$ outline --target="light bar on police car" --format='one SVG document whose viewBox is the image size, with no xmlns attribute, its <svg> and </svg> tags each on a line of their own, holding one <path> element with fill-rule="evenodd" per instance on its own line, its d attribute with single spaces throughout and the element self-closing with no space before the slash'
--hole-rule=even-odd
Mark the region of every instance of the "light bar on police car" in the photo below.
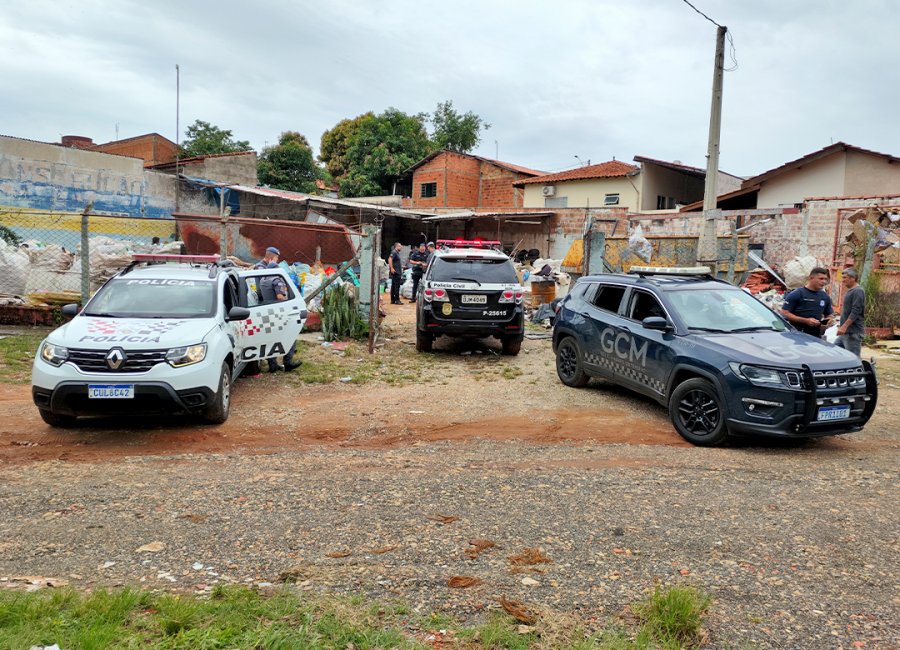
<svg viewBox="0 0 900 650">
<path fill-rule="evenodd" d="M 437 245 L 444 247 L 473 247 L 477 248 L 498 246 L 502 245 L 500 241 L 481 240 L 479 239 L 472 240 L 457 239 L 453 240 L 437 240 Z"/>
<path fill-rule="evenodd" d="M 132 254 L 133 261 L 138 262 L 169 262 L 192 263 L 217 263 L 221 257 L 217 254 L 209 255 L 189 255 L 167 254 Z"/>
</svg>

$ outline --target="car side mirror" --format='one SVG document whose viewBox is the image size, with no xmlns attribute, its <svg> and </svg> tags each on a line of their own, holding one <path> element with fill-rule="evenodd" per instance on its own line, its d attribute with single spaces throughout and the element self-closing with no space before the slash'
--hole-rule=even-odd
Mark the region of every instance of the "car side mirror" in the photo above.
<svg viewBox="0 0 900 650">
<path fill-rule="evenodd" d="M 72 317 L 77 316 L 80 310 L 80 305 L 76 303 L 65 304 L 61 309 L 61 313 L 65 316 Z"/>
<path fill-rule="evenodd" d="M 644 318 L 641 325 L 646 329 L 653 330 L 666 331 L 672 328 L 672 327 L 666 318 L 655 316 Z"/>
<path fill-rule="evenodd" d="M 241 321 L 245 320 L 250 317 L 251 312 L 248 308 L 236 306 L 230 309 L 226 317 L 226 321 Z"/>
</svg>

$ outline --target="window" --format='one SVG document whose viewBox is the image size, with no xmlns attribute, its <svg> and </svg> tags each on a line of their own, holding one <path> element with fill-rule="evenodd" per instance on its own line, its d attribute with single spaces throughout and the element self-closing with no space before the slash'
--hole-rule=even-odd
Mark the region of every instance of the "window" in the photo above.
<svg viewBox="0 0 900 650">
<path fill-rule="evenodd" d="M 517 283 L 518 279 L 512 260 L 499 258 L 476 259 L 447 257 L 434 257 L 429 268 L 429 281 L 448 282 L 475 281 L 482 284 L 508 284 Z"/>
<path fill-rule="evenodd" d="M 600 309 L 614 313 L 618 313 L 619 307 L 625 292 L 625 287 L 609 285 L 602 285 L 598 287 L 597 293 L 594 299 L 594 305 Z"/>
<path fill-rule="evenodd" d="M 275 278 L 284 279 L 279 275 L 273 275 L 269 276 L 254 276 L 246 279 L 248 307 L 279 302 L 274 296 L 272 283 Z M 290 283 L 286 283 L 287 295 L 287 301 L 295 297 Z"/>
<path fill-rule="evenodd" d="M 604 201 L 604 205 L 618 205 L 620 198 L 618 192 L 613 194 L 605 194 Z"/>
<path fill-rule="evenodd" d="M 672 209 L 675 207 L 676 202 L 674 197 L 666 197 L 658 194 L 657 199 L 657 210 Z"/>
<path fill-rule="evenodd" d="M 432 198 L 437 196 L 437 182 L 432 182 L 430 183 L 422 183 L 420 187 L 421 189 L 421 198 Z"/>
<path fill-rule="evenodd" d="M 666 313 L 655 297 L 648 293 L 643 291 L 635 291 L 631 301 L 630 318 L 637 321 L 642 321 L 648 317 L 659 317 L 666 318 Z"/>
<path fill-rule="evenodd" d="M 567 197 L 554 197 L 552 198 L 544 198 L 545 203 L 544 208 L 568 208 Z"/>
<path fill-rule="evenodd" d="M 134 275 L 124 275 L 105 284 L 90 301 L 85 309 L 84 314 L 90 316 L 102 316 L 112 318 L 205 318 L 213 316 L 216 312 L 216 282 L 207 280 L 147 278 Z"/>
</svg>

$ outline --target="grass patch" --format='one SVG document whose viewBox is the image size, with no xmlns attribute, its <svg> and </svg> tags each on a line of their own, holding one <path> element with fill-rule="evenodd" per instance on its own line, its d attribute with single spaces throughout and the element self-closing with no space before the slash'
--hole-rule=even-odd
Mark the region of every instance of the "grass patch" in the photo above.
<svg viewBox="0 0 900 650">
<path fill-rule="evenodd" d="M 30 592 L 0 590 L 0 647 L 12 649 L 57 644 L 62 648 L 104 649 L 109 648 L 304 648 L 308 649 L 385 648 L 413 649 L 434 647 L 429 635 L 443 629 L 450 638 L 447 647 L 523 650 L 565 649 L 574 650 L 636 650 L 692 648 L 700 641 L 702 615 L 710 601 L 691 589 L 657 590 L 646 602 L 633 606 L 640 622 L 639 630 L 588 631 L 576 616 L 538 609 L 537 621 L 525 627 L 501 611 L 492 611 L 483 625 L 464 627 L 442 614 L 414 615 L 404 603 L 373 604 L 360 597 L 343 598 L 312 596 L 286 588 L 266 596 L 245 587 L 217 587 L 206 597 L 151 592 L 132 588 L 81 593 L 71 588 Z"/>
<path fill-rule="evenodd" d="M 30 382 L 32 364 L 39 345 L 46 333 L 35 334 L 22 334 L 8 335 L 0 339 L 0 382 L 9 383 L 26 383 Z"/>
<path fill-rule="evenodd" d="M 389 355 L 379 354 L 369 355 L 366 342 L 349 342 L 344 350 L 339 351 L 330 346 L 300 340 L 297 345 L 298 358 L 303 360 L 303 364 L 291 373 L 291 377 L 302 383 L 311 384 L 325 384 L 344 380 L 352 384 L 364 384 L 374 382 L 381 382 L 396 385 L 427 381 L 423 375 L 425 368 L 422 359 L 401 351 L 393 352 Z"/>
</svg>

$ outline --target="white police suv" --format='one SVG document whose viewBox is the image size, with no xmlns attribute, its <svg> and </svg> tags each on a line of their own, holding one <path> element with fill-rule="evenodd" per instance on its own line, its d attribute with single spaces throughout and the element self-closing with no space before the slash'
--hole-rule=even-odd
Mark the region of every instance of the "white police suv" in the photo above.
<svg viewBox="0 0 900 650">
<path fill-rule="evenodd" d="M 62 427 L 74 424 L 76 417 L 95 415 L 136 415 L 181 413 L 199 415 L 209 423 L 222 423 L 229 417 L 231 385 L 249 363 L 284 354 L 296 339 L 308 314 L 304 300 L 282 269 L 243 271 L 215 256 L 137 255 L 127 268 L 104 284 L 79 313 L 79 305 L 65 305 L 63 313 L 75 318 L 51 333 L 41 344 L 32 371 L 32 396 L 42 418 L 49 424 Z M 280 275 L 289 288 L 288 300 L 265 302 L 257 290 L 258 282 L 270 275 Z"/>
</svg>

